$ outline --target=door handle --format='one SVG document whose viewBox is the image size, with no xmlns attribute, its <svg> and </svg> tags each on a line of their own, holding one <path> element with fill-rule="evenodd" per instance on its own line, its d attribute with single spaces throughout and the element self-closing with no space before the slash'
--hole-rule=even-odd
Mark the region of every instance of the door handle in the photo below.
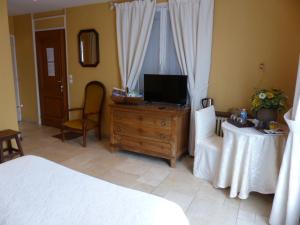
<svg viewBox="0 0 300 225">
<path fill-rule="evenodd" d="M 57 82 L 59 85 L 61 93 L 63 93 L 64 85 L 63 85 L 61 80 L 58 80 Z"/>
</svg>

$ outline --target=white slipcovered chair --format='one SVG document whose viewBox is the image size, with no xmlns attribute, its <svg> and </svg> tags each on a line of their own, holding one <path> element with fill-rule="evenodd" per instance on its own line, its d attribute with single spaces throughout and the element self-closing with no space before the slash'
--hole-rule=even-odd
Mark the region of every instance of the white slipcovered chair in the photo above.
<svg viewBox="0 0 300 225">
<path fill-rule="evenodd" d="M 194 165 L 193 172 L 195 176 L 208 181 L 213 182 L 219 163 L 222 147 L 223 139 L 215 134 L 216 122 L 216 116 L 214 106 L 212 106 L 196 111 L 195 116 L 196 135 L 195 142 Z"/>
</svg>

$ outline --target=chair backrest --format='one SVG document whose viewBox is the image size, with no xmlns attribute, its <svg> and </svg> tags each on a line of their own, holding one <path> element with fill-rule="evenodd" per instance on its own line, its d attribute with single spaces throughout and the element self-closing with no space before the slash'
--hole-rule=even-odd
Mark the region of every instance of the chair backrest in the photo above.
<svg viewBox="0 0 300 225">
<path fill-rule="evenodd" d="M 209 106 L 209 107 L 202 109 L 199 110 L 195 112 L 195 122 L 196 138 L 196 142 L 202 139 L 210 137 L 214 135 L 215 133 L 216 121 L 216 117 L 215 110 L 214 106 Z"/>
<path fill-rule="evenodd" d="M 84 107 L 83 114 L 86 115 L 90 113 L 98 113 L 98 117 L 97 115 L 89 116 L 89 119 L 98 120 L 100 120 L 101 113 L 105 96 L 105 88 L 103 84 L 101 82 L 97 81 L 92 81 L 88 83 L 85 88 Z"/>
</svg>

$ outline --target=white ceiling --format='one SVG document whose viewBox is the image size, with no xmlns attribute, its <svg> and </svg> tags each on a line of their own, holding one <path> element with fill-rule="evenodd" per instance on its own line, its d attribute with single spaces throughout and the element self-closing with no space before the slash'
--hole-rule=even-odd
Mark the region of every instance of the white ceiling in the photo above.
<svg viewBox="0 0 300 225">
<path fill-rule="evenodd" d="M 8 0 L 8 12 L 10 16 L 16 15 L 20 15 L 30 13 L 44 12 L 54 10 L 65 8 L 82 5 L 97 3 L 106 2 L 110 1 L 108 0 Z"/>
</svg>

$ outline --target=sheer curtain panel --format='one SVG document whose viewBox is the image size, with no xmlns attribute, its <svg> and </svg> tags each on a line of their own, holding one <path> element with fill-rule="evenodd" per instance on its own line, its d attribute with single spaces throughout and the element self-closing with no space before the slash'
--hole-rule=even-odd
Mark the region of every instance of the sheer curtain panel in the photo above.
<svg viewBox="0 0 300 225">
<path fill-rule="evenodd" d="M 145 0 L 143 1 L 136 1 L 117 4 L 115 5 L 116 9 L 116 16 L 117 38 L 118 54 L 120 71 L 121 75 L 122 84 L 123 88 L 127 87 L 132 91 L 135 87 L 139 78 L 145 55 L 152 27 L 155 12 L 156 0 Z"/>
<path fill-rule="evenodd" d="M 189 151 L 192 156 L 194 154 L 195 140 L 195 111 L 201 108 L 201 99 L 207 96 L 209 78 L 211 62 L 212 34 L 213 22 L 214 0 L 169 0 L 169 9 L 174 41 L 179 63 L 183 74 L 188 75 L 188 86 L 191 105 L 190 130 L 189 141 Z"/>
<path fill-rule="evenodd" d="M 139 83 L 139 89 L 142 94 L 144 90 L 144 74 L 162 74 L 181 75 L 182 73 L 178 61 L 174 44 L 169 12 L 168 5 L 169 4 L 163 3 L 157 4 L 156 11 L 153 24 L 149 42 L 141 72 Z"/>
<path fill-rule="evenodd" d="M 285 119 L 289 127 L 290 131 L 284 154 L 283 159 L 281 166 L 277 187 L 273 203 L 270 220 L 270 224 L 275 225 L 298 225 L 300 221 L 300 162 L 299 164 L 300 156 L 300 58 L 299 60 L 298 75 L 296 84 L 296 88 L 294 100 L 293 107 L 289 112 L 285 114 Z"/>
</svg>

